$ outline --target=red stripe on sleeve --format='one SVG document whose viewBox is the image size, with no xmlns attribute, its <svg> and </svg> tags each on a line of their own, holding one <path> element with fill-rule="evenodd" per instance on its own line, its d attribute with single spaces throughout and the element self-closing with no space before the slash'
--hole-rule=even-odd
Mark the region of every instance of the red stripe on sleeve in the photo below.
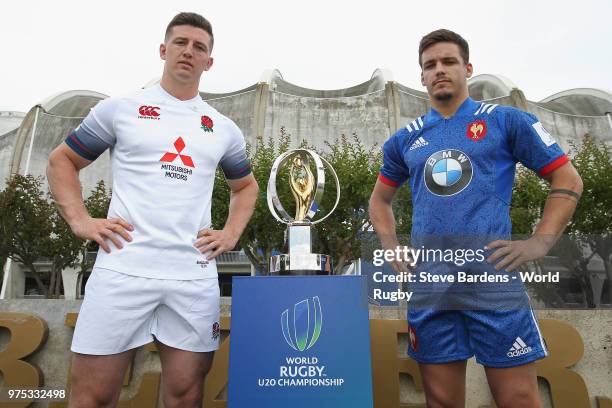
<svg viewBox="0 0 612 408">
<path fill-rule="evenodd" d="M 96 154 L 82 144 L 79 140 L 74 133 L 70 135 L 71 140 L 75 143 L 82 149 L 86 152 L 92 155 L 97 156 Z"/>
<path fill-rule="evenodd" d="M 547 165 L 540 169 L 539 173 L 542 177 L 543 176 L 555 170 L 570 161 L 567 155 L 563 155 L 553 161 Z"/>
<path fill-rule="evenodd" d="M 378 178 L 381 182 L 392 187 L 398 187 L 399 183 L 396 182 L 386 177 L 381 173 Z"/>
</svg>

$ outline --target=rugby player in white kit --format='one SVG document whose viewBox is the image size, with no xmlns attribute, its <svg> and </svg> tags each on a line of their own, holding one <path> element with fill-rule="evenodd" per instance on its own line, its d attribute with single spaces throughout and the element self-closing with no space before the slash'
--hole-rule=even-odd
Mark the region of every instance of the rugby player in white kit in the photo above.
<svg viewBox="0 0 612 408">
<path fill-rule="evenodd" d="M 202 100 L 198 91 L 201 74 L 212 67 L 213 34 L 210 22 L 196 13 L 180 13 L 168 25 L 159 56 L 165 61 L 161 84 L 120 97 L 112 97 L 98 103 L 84 120 L 50 156 L 47 173 L 50 187 L 62 215 L 79 238 L 97 241 L 101 248 L 88 283 L 76 326 L 71 349 L 74 353 L 72 366 L 70 407 L 99 407 L 116 406 L 125 372 L 137 348 L 154 340 L 158 346 L 162 367 L 162 390 L 165 408 L 201 406 L 204 379 L 219 343 L 219 292 L 215 256 L 234 248 L 254 209 L 258 188 L 246 156 L 244 137 L 237 126 Z M 78 176 L 80 171 L 106 150 L 110 149 L 113 180 L 111 202 L 107 219 L 95 219 L 89 216 L 83 204 Z M 222 230 L 211 230 L 211 201 L 215 172 L 219 165 L 223 170 L 232 193 L 228 218 Z"/>
</svg>

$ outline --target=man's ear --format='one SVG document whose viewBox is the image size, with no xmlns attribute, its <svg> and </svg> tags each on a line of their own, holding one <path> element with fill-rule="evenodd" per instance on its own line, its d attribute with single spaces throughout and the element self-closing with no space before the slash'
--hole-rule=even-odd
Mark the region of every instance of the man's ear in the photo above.
<svg viewBox="0 0 612 408">
<path fill-rule="evenodd" d="M 426 86 L 424 79 L 423 71 L 421 71 L 421 82 L 422 86 L 426 87 L 424 86 Z"/>
<path fill-rule="evenodd" d="M 166 60 L 166 48 L 165 43 L 161 43 L 163 44 L 160 44 L 159 49 L 160 57 L 162 60 Z"/>
<path fill-rule="evenodd" d="M 211 56 L 208 61 L 208 63 L 204 70 L 207 71 L 212 67 L 214 60 Z"/>
<path fill-rule="evenodd" d="M 473 73 L 473 65 L 470 63 L 468 63 L 466 67 L 467 73 L 466 77 L 470 79 Z"/>
</svg>

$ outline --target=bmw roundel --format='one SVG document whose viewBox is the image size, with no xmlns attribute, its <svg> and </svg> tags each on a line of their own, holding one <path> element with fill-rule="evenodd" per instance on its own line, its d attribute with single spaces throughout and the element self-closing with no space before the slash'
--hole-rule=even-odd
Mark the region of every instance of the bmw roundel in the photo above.
<svg viewBox="0 0 612 408">
<path fill-rule="evenodd" d="M 425 165 L 424 178 L 426 186 L 433 194 L 441 196 L 448 196 L 456 194 L 460 192 L 470 184 L 473 174 L 473 170 L 470 158 L 466 154 L 461 151 L 453 149 L 447 149 L 432 154 L 427 160 Z"/>
</svg>

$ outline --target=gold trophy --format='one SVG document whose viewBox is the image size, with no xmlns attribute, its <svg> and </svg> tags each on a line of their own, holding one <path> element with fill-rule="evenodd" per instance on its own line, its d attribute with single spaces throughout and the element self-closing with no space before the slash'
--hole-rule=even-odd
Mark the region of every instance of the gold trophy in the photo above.
<svg viewBox="0 0 612 408">
<path fill-rule="evenodd" d="M 318 274 L 330 274 L 332 270 L 330 255 L 312 254 L 311 230 L 312 226 L 324 220 L 331 215 L 337 206 L 340 196 L 339 180 L 336 173 L 329 163 L 315 152 L 307 149 L 294 149 L 283 154 L 276 159 L 272 167 L 267 190 L 267 198 L 268 206 L 273 216 L 280 222 L 288 225 L 287 234 L 289 253 L 272 256 L 270 260 L 269 270 L 270 274 L 291 275 Z M 296 203 L 296 213 L 294 218 L 286 212 L 279 199 L 276 187 L 276 178 L 280 167 L 287 161 L 291 161 L 291 166 L 289 171 L 290 179 L 290 187 Z M 324 166 L 328 167 L 335 180 L 337 193 L 335 203 L 331 211 L 324 217 L 315 221 L 311 221 L 319 209 L 324 190 L 325 178 Z M 316 175 L 311 171 L 310 164 L 311 158 L 315 165 Z"/>
</svg>

